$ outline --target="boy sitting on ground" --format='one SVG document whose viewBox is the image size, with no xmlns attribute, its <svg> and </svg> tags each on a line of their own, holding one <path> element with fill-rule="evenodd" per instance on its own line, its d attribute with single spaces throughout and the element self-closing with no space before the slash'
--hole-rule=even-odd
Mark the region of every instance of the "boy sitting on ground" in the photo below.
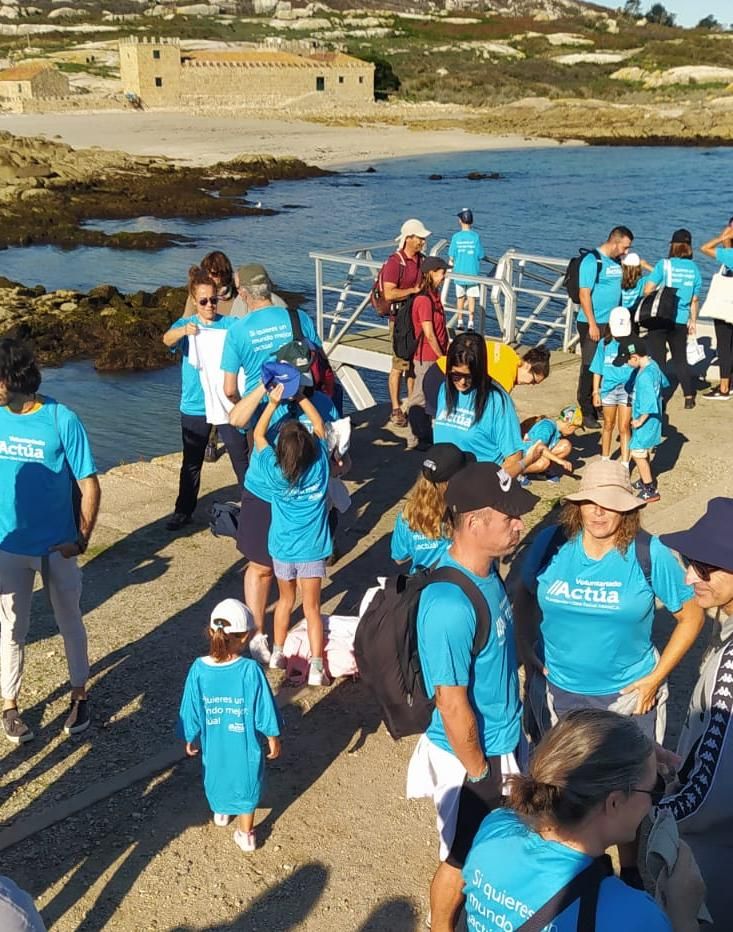
<svg viewBox="0 0 733 932">
<path fill-rule="evenodd" d="M 525 453 L 535 443 L 540 442 L 541 456 L 537 461 L 526 467 L 524 474 L 518 480 L 523 487 L 530 484 L 527 474 L 545 474 L 548 481 L 559 482 L 561 471 L 573 473 L 573 464 L 567 460 L 572 450 L 572 443 L 568 438 L 572 436 L 580 425 L 580 411 L 575 405 L 564 407 L 558 419 L 552 419 L 545 415 L 532 416 L 521 422 L 521 428 Z"/>
</svg>

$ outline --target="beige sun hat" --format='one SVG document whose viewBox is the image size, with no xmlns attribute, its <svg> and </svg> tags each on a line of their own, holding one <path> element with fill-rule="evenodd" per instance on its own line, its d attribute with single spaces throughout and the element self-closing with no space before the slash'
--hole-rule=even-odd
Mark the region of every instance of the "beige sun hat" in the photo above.
<svg viewBox="0 0 733 932">
<path fill-rule="evenodd" d="M 610 510 L 621 512 L 629 512 L 644 506 L 644 502 L 634 495 L 630 481 L 629 470 L 618 461 L 607 461 L 597 460 L 588 465 L 582 478 L 578 491 L 565 496 L 565 501 L 582 502 L 592 502 Z"/>
</svg>

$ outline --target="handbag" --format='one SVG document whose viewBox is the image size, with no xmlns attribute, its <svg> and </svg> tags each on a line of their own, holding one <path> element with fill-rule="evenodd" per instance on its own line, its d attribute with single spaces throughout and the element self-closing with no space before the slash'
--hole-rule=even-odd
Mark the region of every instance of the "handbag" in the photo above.
<svg viewBox="0 0 733 932">
<path fill-rule="evenodd" d="M 702 344 L 694 337 L 689 337 L 687 343 L 686 350 L 686 354 L 688 365 L 693 366 L 705 361 L 705 350 Z"/>
<path fill-rule="evenodd" d="M 721 270 L 714 274 L 699 316 L 720 320 L 733 324 L 733 276 L 727 275 Z"/>
<path fill-rule="evenodd" d="M 637 325 L 647 330 L 672 329 L 675 325 L 678 303 L 677 289 L 671 286 L 672 270 L 670 260 L 664 260 L 665 284 L 640 300 L 635 311 L 634 320 Z"/>
</svg>

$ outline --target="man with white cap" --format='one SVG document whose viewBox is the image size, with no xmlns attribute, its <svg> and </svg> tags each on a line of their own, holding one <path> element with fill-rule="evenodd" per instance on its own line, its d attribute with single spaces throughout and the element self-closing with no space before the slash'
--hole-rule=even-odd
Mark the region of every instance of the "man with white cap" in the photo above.
<svg viewBox="0 0 733 932">
<path fill-rule="evenodd" d="M 399 249 L 386 260 L 379 274 L 384 299 L 390 303 L 390 340 L 398 305 L 420 291 L 422 280 L 421 268 L 425 243 L 431 233 L 419 219 L 409 219 L 403 223 L 396 241 Z M 391 403 L 391 422 L 397 426 L 403 427 L 407 425 L 407 420 L 400 403 L 400 385 L 403 374 L 407 380 L 408 394 L 411 392 L 414 373 L 411 362 L 393 355 L 388 384 Z"/>
<path fill-rule="evenodd" d="M 661 542 L 679 553 L 687 567 L 686 582 L 693 587 L 695 602 L 705 610 L 715 612 L 713 635 L 689 704 L 687 718 L 678 743 L 677 751 L 682 760 L 675 786 L 659 805 L 673 812 L 682 838 L 688 843 L 700 868 L 707 889 L 706 900 L 717 930 L 729 929 L 733 912 L 733 885 L 730 880 L 733 854 L 733 669 L 733 498 L 718 497 L 709 501 L 706 514 L 688 530 L 661 535 Z"/>
</svg>

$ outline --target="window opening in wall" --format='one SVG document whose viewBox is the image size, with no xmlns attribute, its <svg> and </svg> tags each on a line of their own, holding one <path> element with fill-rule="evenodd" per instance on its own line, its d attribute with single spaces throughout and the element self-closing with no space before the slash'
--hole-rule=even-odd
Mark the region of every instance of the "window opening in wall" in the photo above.
<svg viewBox="0 0 733 932">
<path fill-rule="evenodd" d="M 18 84 L 18 93 L 21 94 L 23 90 L 23 88 L 22 84 Z"/>
<path fill-rule="evenodd" d="M 345 83 L 344 82 L 344 76 L 340 75 L 339 75 L 338 79 L 338 83 L 341 84 Z"/>
<path fill-rule="evenodd" d="M 157 50 L 153 50 L 153 59 L 157 59 L 156 60 L 160 59 L 160 50 L 155 49 Z"/>
<path fill-rule="evenodd" d="M 325 91 L 325 77 L 321 76 L 316 76 L 316 91 L 320 92 Z"/>
<path fill-rule="evenodd" d="M 359 83 L 362 84 L 364 83 L 364 78 L 363 76 L 359 76 Z"/>
<path fill-rule="evenodd" d="M 155 76 L 155 86 L 159 88 L 163 86 L 163 81 L 162 77 Z"/>
</svg>

